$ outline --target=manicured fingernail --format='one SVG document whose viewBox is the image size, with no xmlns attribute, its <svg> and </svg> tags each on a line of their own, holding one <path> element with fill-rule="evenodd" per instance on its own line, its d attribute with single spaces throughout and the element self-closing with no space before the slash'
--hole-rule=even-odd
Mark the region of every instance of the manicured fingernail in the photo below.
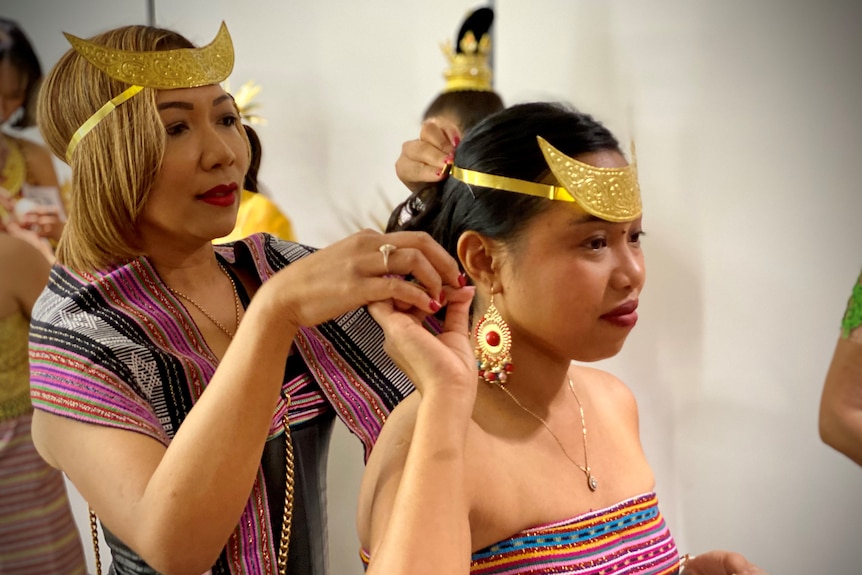
<svg viewBox="0 0 862 575">
<path fill-rule="evenodd" d="M 429 304 L 430 309 L 434 312 L 436 312 L 440 310 L 442 306 L 437 301 L 432 299 Z"/>
<path fill-rule="evenodd" d="M 467 284 L 467 280 L 465 272 L 461 272 L 458 277 L 458 282 L 460 287 L 465 287 Z"/>
<path fill-rule="evenodd" d="M 452 164 L 454 161 L 454 153 L 449 153 L 444 160 L 445 164 Z"/>
<path fill-rule="evenodd" d="M 460 143 L 461 140 L 459 136 L 455 135 L 457 136 L 454 136 L 453 141 L 454 146 L 457 147 Z"/>
<path fill-rule="evenodd" d="M 439 296 L 437 300 L 438 301 L 442 304 L 445 303 L 446 299 L 445 292 L 443 291 L 441 291 Z"/>
</svg>

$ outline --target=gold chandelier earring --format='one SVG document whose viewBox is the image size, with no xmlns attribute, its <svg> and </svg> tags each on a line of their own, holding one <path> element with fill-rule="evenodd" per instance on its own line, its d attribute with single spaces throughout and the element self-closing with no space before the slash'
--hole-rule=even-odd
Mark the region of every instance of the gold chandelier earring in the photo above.
<svg viewBox="0 0 862 575">
<path fill-rule="evenodd" d="M 479 377 L 490 383 L 504 384 L 514 368 L 511 356 L 512 341 L 510 328 L 502 317 L 494 304 L 494 296 L 492 292 L 489 306 L 477 324 L 474 331 L 475 347 L 475 354 L 477 361 Z"/>
</svg>

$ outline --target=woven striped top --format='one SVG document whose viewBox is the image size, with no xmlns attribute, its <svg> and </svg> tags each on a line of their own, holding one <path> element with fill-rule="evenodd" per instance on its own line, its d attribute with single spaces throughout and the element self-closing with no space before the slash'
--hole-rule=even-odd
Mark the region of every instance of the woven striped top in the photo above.
<svg viewBox="0 0 862 575">
<path fill-rule="evenodd" d="M 528 529 L 476 552 L 472 556 L 470 573 L 480 575 L 540 575 L 566 573 L 586 575 L 670 575 L 678 573 L 679 556 L 675 543 L 658 508 L 657 497 L 653 492 L 619 502 L 606 508 L 589 512 L 573 518 Z M 366 566 L 369 558 L 363 549 L 361 557 Z"/>
<path fill-rule="evenodd" d="M 52 268 L 48 285 L 34 307 L 30 328 L 30 394 L 34 408 L 80 421 L 142 433 L 167 445 L 215 372 L 218 362 L 184 305 L 168 289 L 145 256 L 123 265 L 90 274 L 80 274 L 57 264 Z M 367 457 L 390 410 L 414 388 L 383 350 L 383 332 L 365 309 L 358 309 L 313 328 L 301 328 L 293 341 L 305 367 L 303 377 L 287 379 L 281 393 L 293 397 L 288 412 L 287 401 L 280 399 L 271 419 L 270 439 L 283 436 L 282 417 L 287 410 L 292 428 L 333 411 L 363 443 Z M 226 547 L 230 574 L 275 573 L 277 536 L 271 525 L 265 471 L 261 467 L 241 519 Z M 311 248 L 258 233 L 239 242 L 215 247 L 219 256 L 266 281 L 281 268 L 312 253 Z"/>
</svg>

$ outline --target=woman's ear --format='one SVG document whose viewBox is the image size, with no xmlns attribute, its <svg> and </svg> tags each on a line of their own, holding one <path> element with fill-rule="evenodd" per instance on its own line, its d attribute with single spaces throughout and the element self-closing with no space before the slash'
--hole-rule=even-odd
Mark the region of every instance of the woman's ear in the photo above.
<svg viewBox="0 0 862 575">
<path fill-rule="evenodd" d="M 494 285 L 501 262 L 502 252 L 498 242 L 474 231 L 467 231 L 460 236 L 457 246 L 457 255 L 466 273 L 472 280 L 475 285 L 489 287 Z"/>
</svg>

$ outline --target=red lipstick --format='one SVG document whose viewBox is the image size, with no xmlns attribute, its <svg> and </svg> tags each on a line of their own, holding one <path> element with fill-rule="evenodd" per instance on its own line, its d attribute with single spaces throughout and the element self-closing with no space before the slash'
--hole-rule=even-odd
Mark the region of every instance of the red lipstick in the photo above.
<svg viewBox="0 0 862 575">
<path fill-rule="evenodd" d="M 235 203 L 238 186 L 234 181 L 233 183 L 215 186 L 206 192 L 197 196 L 197 199 L 214 206 L 223 207 L 227 207 L 231 206 Z"/>
</svg>

